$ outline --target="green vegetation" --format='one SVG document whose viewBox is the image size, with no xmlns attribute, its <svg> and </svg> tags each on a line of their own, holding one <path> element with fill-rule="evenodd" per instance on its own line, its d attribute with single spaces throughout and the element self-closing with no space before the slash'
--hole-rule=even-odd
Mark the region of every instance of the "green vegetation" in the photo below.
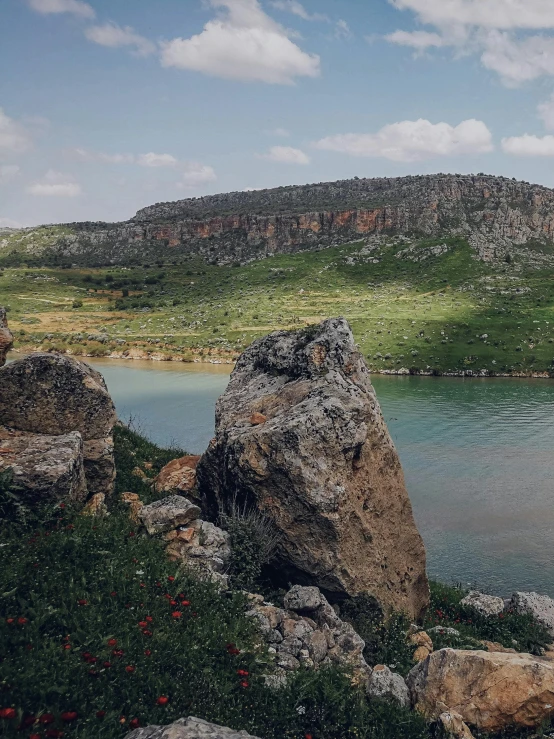
<svg viewBox="0 0 554 739">
<path fill-rule="evenodd" d="M 9 321 L 20 347 L 37 347 L 95 356 L 136 351 L 141 356 L 176 357 L 188 361 L 216 356 L 232 359 L 254 339 L 274 330 L 300 328 L 338 314 L 347 317 L 370 367 L 376 371 L 422 371 L 437 374 L 466 371 L 506 374 L 554 373 L 554 283 L 546 252 L 536 261 L 534 249 L 515 249 L 509 254 L 499 253 L 492 262 L 479 261 L 463 238 L 413 241 L 393 238 L 385 245 L 356 244 L 252 262 L 245 266 L 213 266 L 194 259 L 182 265 L 159 264 L 103 269 L 6 268 L 0 275 L 1 300 L 10 307 Z"/>
</svg>

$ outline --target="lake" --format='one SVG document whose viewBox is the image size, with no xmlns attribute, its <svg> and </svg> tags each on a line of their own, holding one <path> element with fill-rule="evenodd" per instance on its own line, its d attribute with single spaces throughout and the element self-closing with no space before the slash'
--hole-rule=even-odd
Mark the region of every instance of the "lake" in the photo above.
<svg viewBox="0 0 554 739">
<path fill-rule="evenodd" d="M 548 380 L 393 377 L 376 375 L 373 382 L 391 434 L 399 451 L 416 519 L 427 547 L 429 576 L 445 581 L 475 584 L 503 596 L 515 590 L 535 590 L 554 596 L 554 383 Z M 201 453 L 214 433 L 214 404 L 227 385 L 230 366 L 107 360 L 87 360 L 104 374 L 122 420 L 133 418 L 135 425 L 158 444 L 176 443 L 190 452 Z"/>
</svg>

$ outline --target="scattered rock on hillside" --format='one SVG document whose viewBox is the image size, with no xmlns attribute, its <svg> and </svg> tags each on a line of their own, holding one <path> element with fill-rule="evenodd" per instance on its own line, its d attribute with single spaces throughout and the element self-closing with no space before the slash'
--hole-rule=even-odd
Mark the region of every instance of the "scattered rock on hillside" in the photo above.
<svg viewBox="0 0 554 739">
<path fill-rule="evenodd" d="M 367 688 L 367 693 L 369 697 L 385 700 L 396 703 L 405 709 L 410 706 L 410 698 L 408 689 L 404 680 L 401 675 L 394 673 L 385 665 L 378 665 L 373 668 L 371 676 L 368 681 Z"/>
<path fill-rule="evenodd" d="M 484 594 L 477 591 L 470 591 L 470 593 L 462 599 L 460 604 L 463 606 L 470 606 L 479 612 L 482 616 L 496 616 L 504 610 L 504 601 L 501 597 Z"/>
<path fill-rule="evenodd" d="M 438 720 L 438 724 L 442 730 L 442 736 L 448 739 L 474 739 L 474 737 L 466 723 L 463 721 L 463 717 L 458 713 L 450 711 L 446 711 L 439 716 Z"/>
<path fill-rule="evenodd" d="M 137 729 L 127 735 L 125 739 L 258 739 L 244 731 L 237 731 L 216 725 L 200 719 L 190 717 L 186 719 L 181 719 L 172 724 L 165 726 L 149 726 Z"/>
<path fill-rule="evenodd" d="M 194 455 L 187 455 L 178 459 L 174 459 L 163 468 L 154 480 L 155 491 L 160 494 L 180 494 L 191 495 L 195 498 L 196 474 L 196 467 L 201 457 Z"/>
<path fill-rule="evenodd" d="M 8 351 L 10 350 L 13 344 L 13 336 L 8 326 L 6 310 L 2 307 L 0 307 L 0 368 L 5 364 Z"/>
<path fill-rule="evenodd" d="M 200 508 L 181 496 L 170 496 L 144 506 L 138 512 L 138 516 L 147 529 L 149 534 L 153 534 L 162 533 L 190 523 L 198 518 L 200 514 Z"/>
<path fill-rule="evenodd" d="M 0 427 L 0 472 L 11 470 L 13 491 L 21 500 L 23 504 L 33 507 L 40 504 L 67 502 L 80 503 L 86 501 L 87 489 L 83 466 L 83 444 L 80 434 L 76 432 L 55 436 L 9 431 Z"/>
<path fill-rule="evenodd" d="M 554 636 L 554 600 L 545 595 L 541 595 L 534 592 L 515 592 L 508 606 L 518 613 L 522 614 L 526 613 L 531 614 L 544 626 L 546 627 L 552 636 Z"/>
<path fill-rule="evenodd" d="M 225 531 L 208 522 L 198 519 L 191 523 L 188 527 L 182 526 L 167 533 L 165 538 L 169 541 L 167 552 L 170 559 L 176 561 L 180 559 L 185 561 L 194 568 L 205 573 L 216 573 L 223 575 L 228 566 L 231 556 L 230 535 Z"/>
<path fill-rule="evenodd" d="M 446 709 L 460 714 L 464 722 L 483 731 L 496 732 L 508 726 L 537 728 L 554 714 L 554 663 L 525 654 L 490 653 L 483 651 L 472 651 L 444 649 L 435 652 L 411 670 L 407 679 L 413 705 L 421 713 L 429 719 L 436 720 Z"/>
<path fill-rule="evenodd" d="M 89 491 L 93 493 L 102 492 L 109 495 L 113 490 L 115 475 L 112 432 L 116 419 L 115 409 L 102 375 L 87 365 L 72 358 L 52 353 L 41 352 L 32 354 L 0 369 L 0 424 L 22 431 L 55 436 L 79 431 L 85 443 L 83 447 L 85 474 Z"/>
<path fill-rule="evenodd" d="M 140 520 L 138 514 L 144 505 L 140 498 L 138 494 L 130 492 L 126 492 L 121 495 L 121 501 L 129 506 L 129 517 L 132 522 L 139 524 Z"/>
<path fill-rule="evenodd" d="M 335 598 L 369 591 L 386 611 L 404 611 L 415 620 L 427 608 L 429 596 L 424 547 L 413 517 L 398 455 L 386 428 L 365 362 L 357 349 L 348 323 L 341 318 L 328 320 L 317 326 L 293 332 L 280 331 L 254 342 L 239 358 L 227 390 L 218 401 L 216 413 L 216 436 L 198 465 L 197 476 L 204 509 L 214 521 L 219 513 L 228 514 L 235 503 L 255 506 L 270 519 L 280 534 L 276 563 L 286 578 L 318 585 Z M 251 419 L 256 412 L 267 417 L 264 423 L 253 425 Z"/>
</svg>

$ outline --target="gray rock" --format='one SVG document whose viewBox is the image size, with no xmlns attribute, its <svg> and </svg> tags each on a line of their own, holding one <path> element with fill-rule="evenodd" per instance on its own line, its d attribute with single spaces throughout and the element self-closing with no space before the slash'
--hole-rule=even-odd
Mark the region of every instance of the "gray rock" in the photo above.
<svg viewBox="0 0 554 739">
<path fill-rule="evenodd" d="M 431 628 L 427 629 L 427 634 L 431 634 L 435 633 L 443 635 L 447 635 L 456 637 L 460 636 L 460 632 L 456 629 L 451 627 L 436 626 Z"/>
<path fill-rule="evenodd" d="M 515 592 L 512 596 L 509 607 L 518 613 L 523 614 L 527 613 L 533 615 L 542 625 L 546 627 L 552 636 L 554 636 L 554 600 L 547 596 L 532 592 Z"/>
<path fill-rule="evenodd" d="M 126 736 L 126 739 L 259 739 L 243 731 L 237 731 L 216 725 L 200 719 L 190 717 L 186 719 L 181 719 L 172 724 L 165 726 L 152 726 L 136 729 Z"/>
<path fill-rule="evenodd" d="M 323 603 L 323 599 L 320 590 L 316 587 L 295 585 L 288 591 L 284 597 L 284 602 L 285 608 L 299 612 L 309 612 L 317 610 Z"/>
<path fill-rule="evenodd" d="M 470 593 L 461 600 L 461 605 L 473 607 L 476 610 L 482 615 L 487 616 L 496 616 L 504 610 L 504 602 L 502 598 L 495 596 L 484 594 L 477 591 L 470 591 Z"/>
<path fill-rule="evenodd" d="M 151 535 L 173 530 L 180 526 L 188 524 L 192 521 L 196 520 L 201 514 L 200 508 L 181 496 L 169 496 L 148 505 L 142 507 L 138 513 L 140 519 Z"/>
<path fill-rule="evenodd" d="M 394 702 L 403 707 L 410 707 L 410 697 L 408 688 L 404 680 L 401 675 L 394 673 L 385 665 L 377 665 L 373 670 L 367 684 L 367 693 L 369 697 Z"/>
<path fill-rule="evenodd" d="M 220 514 L 229 514 L 234 501 L 260 510 L 272 523 L 279 536 L 275 564 L 300 581 L 313 584 L 338 595 L 368 592 L 376 598 L 385 612 L 402 611 L 415 620 L 425 611 L 429 598 L 424 546 L 415 524 L 397 452 L 387 430 L 364 360 L 357 350 L 348 322 L 338 317 L 301 331 L 281 331 L 254 342 L 239 358 L 225 393 L 218 400 L 216 412 L 216 436 L 197 466 L 197 478 L 203 508 L 213 520 Z M 252 424 L 250 420 L 256 413 L 265 416 L 265 422 Z"/>
<path fill-rule="evenodd" d="M 6 310 L 0 306 L 0 367 L 2 367 L 5 363 L 7 355 L 13 344 L 13 336 L 8 327 Z"/>
<path fill-rule="evenodd" d="M 8 432 L 0 427 L 0 445 L 4 451 L 0 456 L 0 472 L 11 470 L 14 490 L 26 505 L 32 507 L 46 503 L 59 503 L 63 502 L 80 503 L 86 501 L 87 491 L 83 465 L 83 443 L 79 432 L 55 436 L 32 434 L 20 432 Z"/>
<path fill-rule="evenodd" d="M 88 440 L 83 443 L 83 453 L 85 473 L 89 494 L 103 493 L 108 496 L 113 492 L 116 474 L 113 438 L 110 436 L 105 438 Z"/>
<path fill-rule="evenodd" d="M 300 663 L 298 659 L 289 653 L 284 651 L 279 651 L 277 657 L 277 666 L 285 670 L 290 671 L 294 671 L 300 669 Z"/>
</svg>

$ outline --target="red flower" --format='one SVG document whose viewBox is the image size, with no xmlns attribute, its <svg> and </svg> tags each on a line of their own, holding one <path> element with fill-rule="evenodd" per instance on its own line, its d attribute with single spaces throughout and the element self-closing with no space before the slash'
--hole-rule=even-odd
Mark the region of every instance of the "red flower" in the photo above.
<svg viewBox="0 0 554 739">
<path fill-rule="evenodd" d="M 147 649 L 148 650 L 144 650 L 145 657 L 146 656 L 151 656 L 151 650 Z"/>
<path fill-rule="evenodd" d="M 15 620 L 14 618 L 7 618 L 6 621 L 7 624 L 13 624 Z"/>
<path fill-rule="evenodd" d="M 177 611 L 175 611 L 171 614 L 173 618 L 177 619 L 181 618 L 181 612 Z"/>
<path fill-rule="evenodd" d="M 186 600 L 183 600 L 181 603 L 181 604 L 183 607 L 187 607 L 190 606 L 190 601 Z"/>
<path fill-rule="evenodd" d="M 242 680 L 240 684 L 243 688 L 247 688 L 249 687 L 249 683 L 245 680 L 243 682 Z"/>
<path fill-rule="evenodd" d="M 60 509 L 63 509 L 67 506 L 63 503 L 62 502 L 59 506 Z"/>
<path fill-rule="evenodd" d="M 20 625 L 25 625 L 28 621 L 28 619 L 23 617 L 19 617 L 16 622 Z"/>
<path fill-rule="evenodd" d="M 174 576 L 169 576 L 168 579 L 169 582 L 174 582 L 175 578 Z"/>
<path fill-rule="evenodd" d="M 305 734 L 305 739 L 313 739 L 313 735 L 311 734 Z"/>
<path fill-rule="evenodd" d="M 169 699 L 165 696 L 159 696 L 156 701 L 157 705 L 161 706 L 165 706 L 167 704 Z"/>
<path fill-rule="evenodd" d="M 16 716 L 16 710 L 13 708 L 4 708 L 0 709 L 0 718 L 5 719 L 14 719 Z"/>
<path fill-rule="evenodd" d="M 176 601 L 172 599 L 170 602 L 171 607 L 172 606 L 176 606 L 177 605 L 177 601 Z"/>
<path fill-rule="evenodd" d="M 153 621 L 153 617 L 149 616 L 146 616 L 146 621 L 150 623 L 154 622 Z"/>
<path fill-rule="evenodd" d="M 148 630 L 149 629 L 144 629 L 142 632 L 143 635 L 147 637 L 151 637 L 152 635 L 152 631 Z"/>
<path fill-rule="evenodd" d="M 138 559 L 133 557 L 132 560 L 133 563 L 138 563 Z"/>
<path fill-rule="evenodd" d="M 172 600 L 172 596 L 169 594 L 165 594 L 164 597 L 169 600 Z"/>
<path fill-rule="evenodd" d="M 139 625 L 140 628 L 146 628 L 147 626 L 147 622 L 145 621 L 140 621 L 138 625 Z"/>
<path fill-rule="evenodd" d="M 108 646 L 113 647 L 117 646 L 117 640 L 114 638 L 110 639 L 109 639 L 107 643 Z"/>
<path fill-rule="evenodd" d="M 78 715 L 76 711 L 69 711 L 62 713 L 61 716 L 62 721 L 67 722 L 67 723 L 72 722 L 76 720 Z"/>
<path fill-rule="evenodd" d="M 115 597 L 117 595 L 116 591 L 112 591 L 110 594 L 110 596 Z"/>
<path fill-rule="evenodd" d="M 106 714 L 107 713 L 103 710 L 100 710 L 96 712 L 96 717 L 99 718 L 103 718 Z"/>
<path fill-rule="evenodd" d="M 66 529 L 71 530 L 72 530 L 76 527 L 72 524 L 70 524 L 66 526 Z"/>
<path fill-rule="evenodd" d="M 120 649 L 114 649 L 112 652 L 113 655 L 117 657 L 122 657 L 124 653 L 124 651 Z"/>
<path fill-rule="evenodd" d="M 156 584 L 157 587 L 161 587 L 161 582 L 157 581 Z"/>
<path fill-rule="evenodd" d="M 85 599 L 82 599 L 78 600 L 78 605 L 80 606 L 84 606 L 88 604 L 88 601 Z"/>
<path fill-rule="evenodd" d="M 107 661 L 106 660 L 103 664 L 103 667 L 107 669 L 111 667 L 111 663 Z"/>
<path fill-rule="evenodd" d="M 239 669 L 238 671 L 237 669 L 237 674 L 242 677 L 245 677 L 249 675 L 249 672 L 245 670 L 241 669 Z"/>
<path fill-rule="evenodd" d="M 65 650 L 70 650 L 71 648 L 71 644 L 68 643 L 62 646 L 64 647 L 61 647 Z"/>
<path fill-rule="evenodd" d="M 238 649 L 234 643 L 230 643 L 226 645 L 226 649 L 229 655 L 231 655 L 235 656 L 239 654 L 240 654 L 240 650 Z"/>
<path fill-rule="evenodd" d="M 135 532 L 133 531 L 132 531 L 129 533 L 129 537 L 133 537 L 135 536 Z"/>
<path fill-rule="evenodd" d="M 135 667 L 131 665 L 127 665 L 125 669 L 127 673 L 132 673 L 135 671 Z"/>
<path fill-rule="evenodd" d="M 139 719 L 138 718 L 134 718 L 129 722 L 129 726 L 133 729 L 138 728 L 140 725 Z"/>
<path fill-rule="evenodd" d="M 39 718 L 39 723 L 44 724 L 50 724 L 54 722 L 55 718 L 53 714 L 49 713 L 43 713 Z"/>
</svg>

